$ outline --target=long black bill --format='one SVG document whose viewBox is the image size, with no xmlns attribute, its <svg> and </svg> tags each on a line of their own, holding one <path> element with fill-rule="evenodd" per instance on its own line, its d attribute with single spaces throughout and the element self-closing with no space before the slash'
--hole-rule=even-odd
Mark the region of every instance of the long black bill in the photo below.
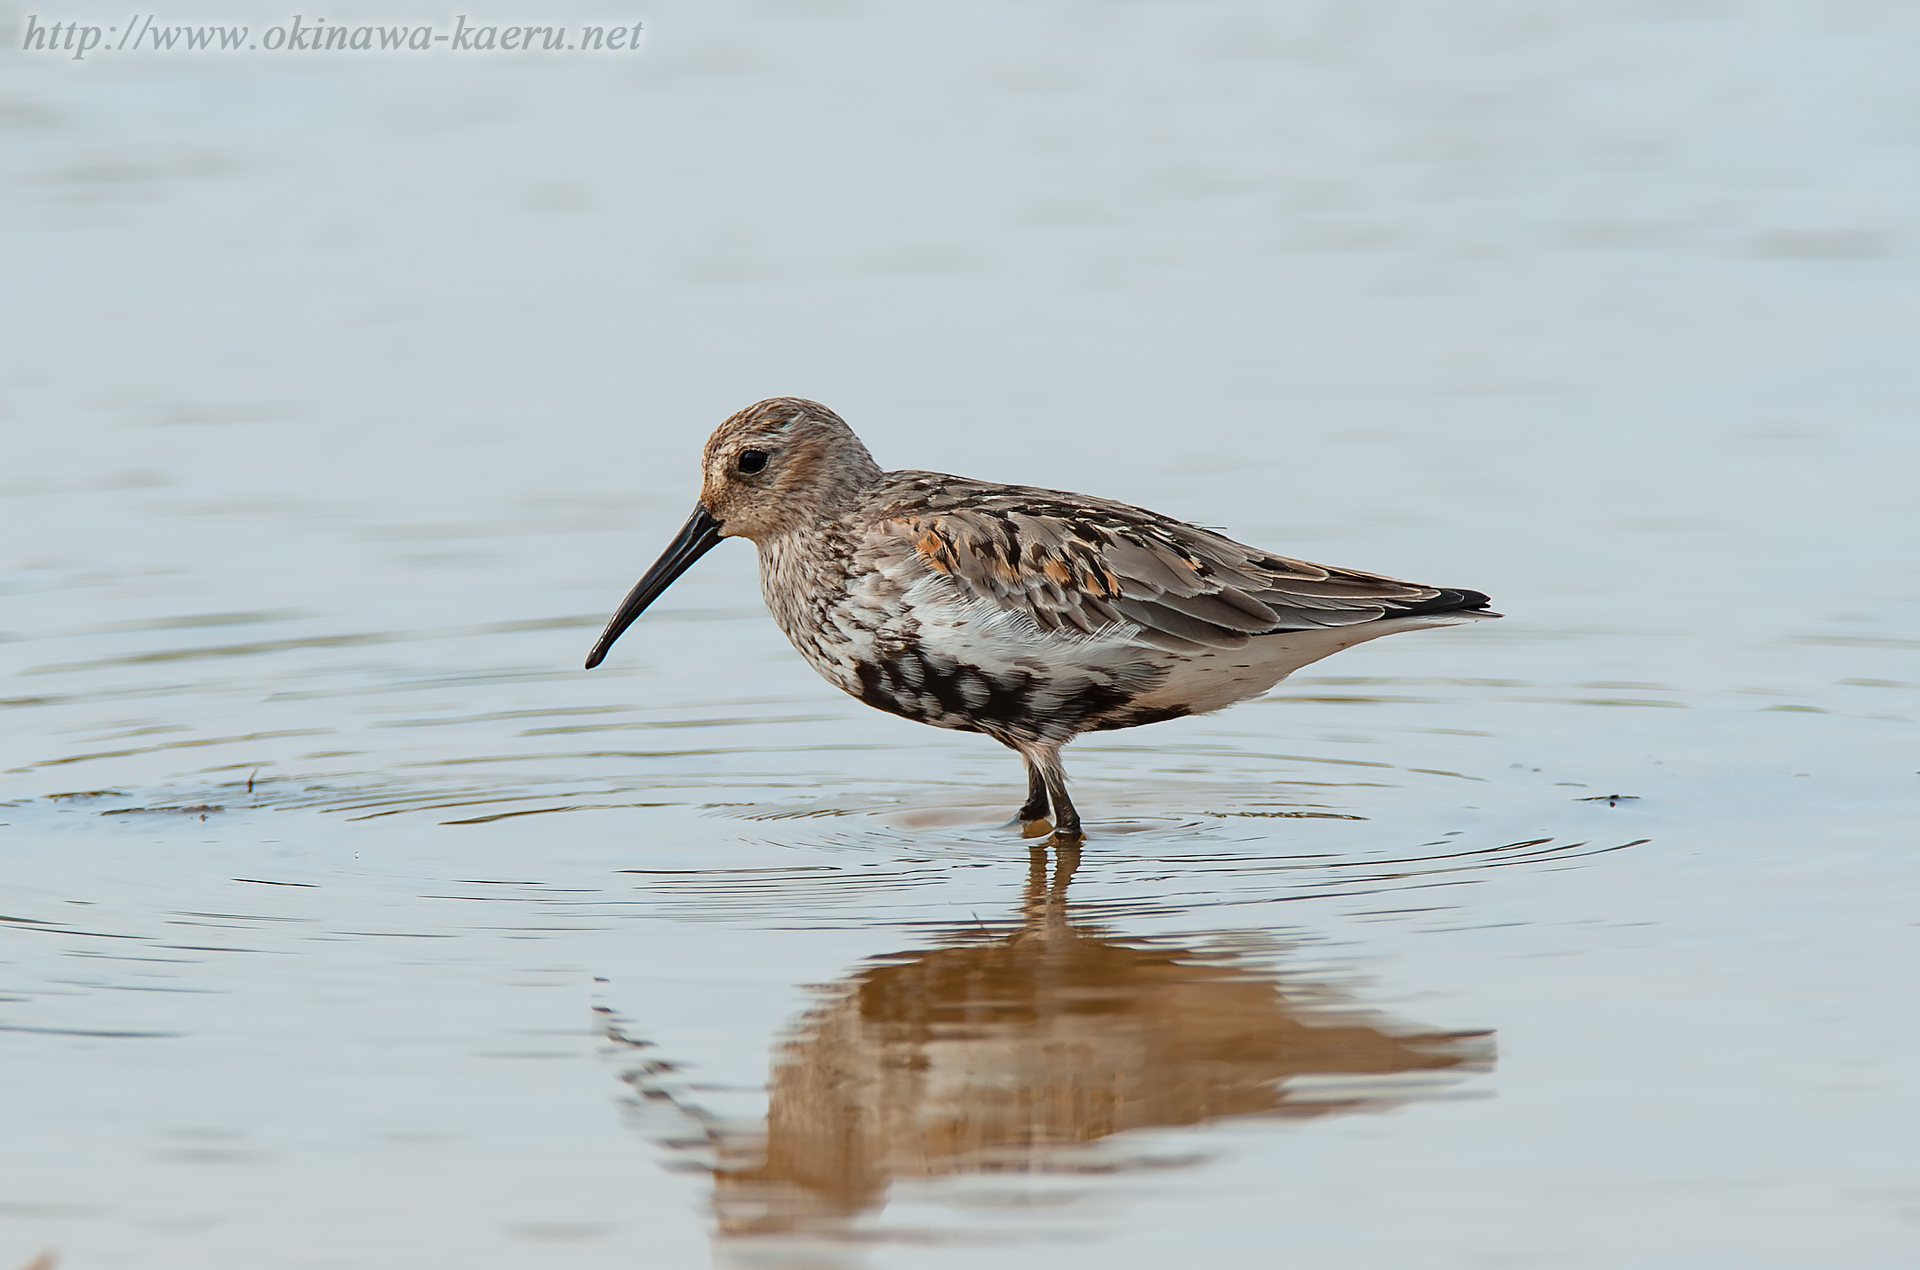
<svg viewBox="0 0 1920 1270">
<path fill-rule="evenodd" d="M 703 505 L 697 504 L 694 512 L 661 556 L 625 598 L 605 628 L 585 663 L 588 670 L 600 664 L 615 641 L 683 572 L 721 541 L 721 522 L 710 515 Z"/>
</svg>

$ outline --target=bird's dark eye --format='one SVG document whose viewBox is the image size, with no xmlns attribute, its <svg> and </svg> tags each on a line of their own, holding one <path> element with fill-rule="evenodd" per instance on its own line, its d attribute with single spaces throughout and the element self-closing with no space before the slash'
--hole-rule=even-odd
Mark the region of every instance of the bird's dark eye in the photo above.
<svg viewBox="0 0 1920 1270">
<path fill-rule="evenodd" d="M 768 452 L 750 449 L 742 452 L 737 461 L 737 469 L 742 473 L 751 474 L 761 472 L 765 467 L 769 457 Z"/>
</svg>

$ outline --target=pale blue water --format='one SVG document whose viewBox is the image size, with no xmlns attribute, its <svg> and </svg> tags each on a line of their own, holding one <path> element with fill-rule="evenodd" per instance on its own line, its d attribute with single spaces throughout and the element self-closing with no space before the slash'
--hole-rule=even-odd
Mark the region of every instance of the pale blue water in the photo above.
<svg viewBox="0 0 1920 1270">
<path fill-rule="evenodd" d="M 0 57 L 7 336 L 0 344 L 0 1141 L 0 1267 L 55 1249 L 65 1267 L 952 1266 L 1909 1266 L 1920 1251 L 1920 1153 L 1913 1148 L 1920 591 L 1914 558 L 1915 16 L 1893 4 L 1532 6 L 1488 1 L 1440 13 L 1415 5 L 662 6 L 637 57 Z M 870 712 L 812 677 L 762 611 L 746 543 L 710 555 L 590 675 L 578 668 L 598 626 L 687 513 L 705 433 L 731 410 L 776 392 L 832 404 L 885 462 L 1118 496 L 1308 558 L 1491 592 L 1507 620 L 1364 645 L 1229 713 L 1092 738 L 1068 753 L 1091 841 L 1069 879 L 999 828 L 1023 791 L 1005 750 Z"/>
</svg>

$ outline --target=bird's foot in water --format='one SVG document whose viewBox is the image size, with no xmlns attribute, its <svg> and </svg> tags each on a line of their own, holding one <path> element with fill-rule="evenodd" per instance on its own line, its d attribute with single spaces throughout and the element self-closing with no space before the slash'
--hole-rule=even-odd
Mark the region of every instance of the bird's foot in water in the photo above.
<svg viewBox="0 0 1920 1270">
<path fill-rule="evenodd" d="M 1058 831 L 1051 820 L 1044 816 L 1031 820 L 1017 817 L 1005 827 L 1017 827 L 1023 840 L 1047 839 L 1038 846 L 1078 848 L 1084 842 L 1084 834 L 1077 826 Z"/>
<path fill-rule="evenodd" d="M 1084 834 L 1077 823 L 1066 828 L 1056 829 L 1052 821 L 1045 817 L 1029 820 L 1016 818 L 1010 825 L 1018 825 L 1023 840 L 1046 839 L 1037 846 L 1076 849 L 1084 842 Z"/>
</svg>

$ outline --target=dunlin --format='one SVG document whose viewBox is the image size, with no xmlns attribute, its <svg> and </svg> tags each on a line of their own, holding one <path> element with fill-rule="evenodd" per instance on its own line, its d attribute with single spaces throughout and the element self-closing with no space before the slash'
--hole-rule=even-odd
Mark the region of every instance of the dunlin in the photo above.
<svg viewBox="0 0 1920 1270">
<path fill-rule="evenodd" d="M 774 397 L 727 418 L 706 443 L 700 501 L 679 534 L 619 606 L 585 663 L 595 668 L 618 637 L 678 576 L 725 537 L 745 537 L 756 543 L 764 601 L 796 649 L 830 683 L 871 706 L 933 726 L 983 733 L 1022 754 L 1029 794 L 1018 815 L 1029 837 L 1051 831 L 1062 844 L 1081 840 L 1081 821 L 1067 793 L 1059 751 L 1075 736 L 1214 711 L 1264 692 L 1297 669 L 1358 643 L 1393 633 L 1495 617 L 1481 592 L 1433 587 L 1276 556 L 1210 531 L 1123 503 L 1053 490 L 996 484 L 925 471 L 883 471 L 845 422 L 824 406 L 803 399 Z"/>
</svg>

